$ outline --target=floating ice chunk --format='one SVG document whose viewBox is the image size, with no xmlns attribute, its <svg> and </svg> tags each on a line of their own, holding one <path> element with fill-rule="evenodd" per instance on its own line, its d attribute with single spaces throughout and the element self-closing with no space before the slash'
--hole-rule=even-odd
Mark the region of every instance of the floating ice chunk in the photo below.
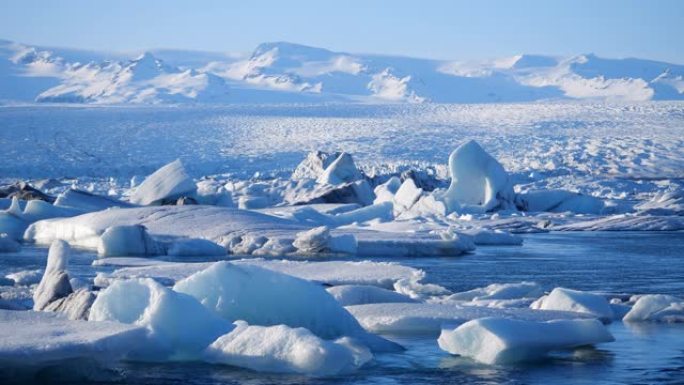
<svg viewBox="0 0 684 385">
<path fill-rule="evenodd" d="M 34 305 L 33 309 L 37 311 L 43 310 L 47 307 L 49 303 L 68 296 L 73 290 L 69 281 L 69 277 L 66 271 L 70 254 L 70 250 L 69 246 L 65 241 L 57 240 L 51 244 L 48 254 L 46 269 L 40 282 L 33 295 Z"/>
<path fill-rule="evenodd" d="M 234 207 L 235 205 L 233 201 L 231 192 L 229 191 L 222 185 L 213 180 L 202 180 L 196 184 L 197 188 L 196 198 L 199 204 L 214 205 L 228 207 Z"/>
<path fill-rule="evenodd" d="M 516 205 L 520 210 L 534 212 L 540 212 L 544 211 L 553 212 L 571 212 L 581 214 L 599 214 L 604 210 L 605 206 L 603 200 L 590 196 L 563 190 L 546 190 L 542 191 L 533 191 L 516 195 L 515 200 Z"/>
<path fill-rule="evenodd" d="M 443 330 L 438 340 L 440 348 L 450 353 L 472 358 L 480 362 L 488 364 L 507 364 L 540 359 L 551 351 L 615 341 L 613 337 L 603 324 L 597 320 L 555 320 L 546 322 L 526 321 L 502 318 L 484 318 L 470 321 L 461 325 L 454 330 Z"/>
<path fill-rule="evenodd" d="M 624 316 L 623 320 L 629 322 L 649 321 L 674 323 L 675 322 L 684 322 L 684 299 L 668 295 L 655 294 L 657 295 L 644 295 L 639 298 L 628 313 Z"/>
<path fill-rule="evenodd" d="M 371 205 L 354 210 L 338 214 L 330 217 L 330 222 L 336 226 L 341 226 L 355 223 L 363 223 L 372 220 L 389 221 L 393 219 L 393 206 L 391 202 L 385 202 Z"/>
<path fill-rule="evenodd" d="M 4 277 L 13 280 L 15 285 L 28 286 L 39 283 L 43 275 L 43 270 L 38 269 L 36 270 L 23 270 L 8 274 Z"/>
<path fill-rule="evenodd" d="M 180 239 L 173 242 L 169 247 L 166 254 L 172 256 L 221 256 L 227 254 L 227 250 L 223 247 L 211 241 L 203 239 Z"/>
<path fill-rule="evenodd" d="M 223 261 L 214 263 L 210 267 L 176 283 L 174 290 L 191 295 L 199 300 L 202 304 L 230 321 L 243 320 L 253 324 L 266 326 L 282 324 L 292 327 L 304 327 L 321 338 L 330 339 L 346 336 L 357 338 L 372 350 L 377 351 L 398 350 L 399 346 L 379 337 L 366 333 L 352 315 L 347 311 L 321 286 L 315 283 L 254 266 L 240 266 Z"/>
<path fill-rule="evenodd" d="M 416 301 L 408 296 L 389 290 L 374 286 L 364 285 L 342 285 L 329 288 L 326 290 L 343 306 L 358 305 L 376 303 L 412 303 Z"/>
<path fill-rule="evenodd" d="M 409 178 L 404 181 L 399 188 L 394 196 L 393 200 L 394 206 L 396 212 L 400 212 L 408 210 L 416 203 L 423 193 L 422 189 L 418 188 L 415 184 L 413 180 Z"/>
<path fill-rule="evenodd" d="M 394 197 L 397 192 L 402 184 L 400 179 L 394 175 L 388 180 L 384 183 L 375 187 L 374 192 L 376 197 L 373 203 L 376 204 L 387 202 L 392 202 L 394 199 Z"/>
<path fill-rule="evenodd" d="M 293 243 L 293 246 L 298 249 L 299 252 L 304 253 L 319 253 L 329 250 L 330 234 L 329 228 L 325 226 L 320 226 L 304 232 L 297 233 L 296 237 Z"/>
<path fill-rule="evenodd" d="M 607 299 L 603 296 L 587 292 L 580 291 L 562 288 L 554 288 L 549 295 L 541 298 L 530 306 L 533 309 L 570 311 L 588 314 L 597 318 L 605 322 L 611 322 L 614 316 L 613 312 Z"/>
<path fill-rule="evenodd" d="M 213 310 L 229 321 L 243 320 L 255 325 L 272 325 L 283 324 L 294 327 L 305 327 L 320 337 L 328 339 L 357 334 L 361 329 L 355 319 L 342 307 L 335 300 L 323 287 L 315 283 L 254 266 L 243 265 L 239 266 L 224 261 L 215 263 L 206 269 L 196 273 L 176 283 L 173 290 L 193 296 L 205 306 Z"/>
<path fill-rule="evenodd" d="M 514 194 L 512 184 L 506 171 L 495 159 L 482 149 L 476 141 L 472 140 L 461 145 L 450 154 L 449 161 L 449 167 L 451 179 L 451 185 L 444 195 L 443 198 L 449 212 L 472 211 L 490 211 L 500 208 L 506 208 L 512 205 Z"/>
<path fill-rule="evenodd" d="M 309 153 L 305 159 L 297 166 L 293 173 L 291 178 L 294 180 L 307 179 L 318 179 L 330 165 L 334 161 L 342 154 L 338 152 L 334 153 L 328 153 L 320 151 L 315 151 Z"/>
<path fill-rule="evenodd" d="M 413 335 L 418 334 L 438 334 L 444 325 L 455 326 L 466 322 L 470 320 L 487 317 L 500 317 L 531 321 L 546 321 L 558 319 L 565 319 L 588 318 L 586 314 L 561 311 L 550 311 L 534 310 L 527 308 L 499 308 L 472 306 L 465 306 L 453 303 L 382 303 L 351 306 L 345 307 L 367 331 L 376 333 L 399 334 Z"/>
<path fill-rule="evenodd" d="M 131 203 L 142 205 L 149 205 L 161 203 L 164 200 L 174 200 L 184 195 L 193 195 L 196 190 L 196 185 L 187 174 L 180 160 L 176 160 L 159 169 L 145 179 L 135 190 L 130 199 Z"/>
<path fill-rule="evenodd" d="M 146 229 L 143 225 L 134 225 L 130 226 L 114 226 L 107 228 L 101 236 L 99 244 L 97 249 L 98 255 L 107 257 L 114 256 L 151 256 L 164 254 L 163 250 L 160 245 L 149 236 Z"/>
<path fill-rule="evenodd" d="M 372 354 L 364 347 L 355 345 L 347 338 L 342 338 L 335 341 L 328 341 L 321 339 L 305 328 L 291 328 L 285 325 L 267 326 L 251 326 L 244 322 L 238 321 L 234 330 L 213 342 L 205 351 L 204 358 L 209 362 L 226 364 L 250 369 L 260 372 L 295 373 L 314 375 L 318 376 L 333 375 L 354 371 L 372 358 Z"/>
<path fill-rule="evenodd" d="M 58 361 L 76 358 L 84 358 L 108 361 L 121 357 L 146 341 L 144 328 L 112 322 L 97 322 L 71 321 L 54 313 L 0 310 L 0 346 L 0 367 L 38 366 L 48 363 L 53 364 Z"/>
<path fill-rule="evenodd" d="M 29 224 L 28 221 L 24 220 L 22 216 L 22 212 L 18 198 L 14 197 L 13 196 L 11 205 L 7 210 L 0 212 L 0 234 L 6 234 L 11 239 L 17 241 L 21 240 L 24 232 L 27 228 Z"/>
<path fill-rule="evenodd" d="M 445 288 L 439 285 L 435 284 L 422 283 L 418 280 L 405 278 L 399 280 L 394 283 L 394 290 L 398 293 L 408 296 L 413 299 L 424 299 L 433 296 L 439 296 L 449 294 L 449 291 Z"/>
<path fill-rule="evenodd" d="M 307 231 L 298 233 L 292 245 L 297 249 L 299 253 L 307 254 L 326 253 L 340 253 L 355 254 L 357 251 L 357 241 L 353 234 L 346 234 L 331 236 L 329 228 L 325 226 L 321 226 Z"/>
<path fill-rule="evenodd" d="M 486 300 L 505 300 L 527 298 L 538 298 L 544 294 L 543 289 L 538 283 L 524 281 L 517 283 L 494 283 L 482 288 L 478 288 L 471 290 L 452 294 L 446 299 L 450 300 L 461 301 Z"/>
<path fill-rule="evenodd" d="M 173 358 L 177 359 L 197 357 L 215 339 L 233 329 L 233 325 L 202 305 L 192 296 L 169 289 L 150 279 L 116 281 L 98 295 L 90 311 L 89 321 L 117 321 L 123 323 L 145 326 L 150 330 L 152 338 L 157 344 L 135 354 L 143 359 Z"/>
<path fill-rule="evenodd" d="M 27 202 L 27 203 L 22 214 L 23 219 L 28 222 L 33 222 L 44 219 L 62 217 L 70 217 L 82 214 L 83 211 L 76 209 L 63 207 L 59 207 L 47 202 L 39 200 L 32 200 Z"/>
<path fill-rule="evenodd" d="M 317 179 L 317 183 L 335 185 L 353 182 L 362 179 L 363 175 L 358 171 L 351 155 L 343 151 L 324 171 Z"/>
<path fill-rule="evenodd" d="M 98 211 L 113 207 L 131 207 L 133 206 L 129 203 L 121 201 L 108 197 L 94 194 L 84 191 L 71 188 L 58 195 L 54 205 L 60 207 L 74 208 L 86 212 Z"/>
<path fill-rule="evenodd" d="M 11 253 L 20 252 L 21 246 L 18 242 L 11 238 L 8 234 L 2 233 L 0 236 L 0 253 Z"/>
</svg>

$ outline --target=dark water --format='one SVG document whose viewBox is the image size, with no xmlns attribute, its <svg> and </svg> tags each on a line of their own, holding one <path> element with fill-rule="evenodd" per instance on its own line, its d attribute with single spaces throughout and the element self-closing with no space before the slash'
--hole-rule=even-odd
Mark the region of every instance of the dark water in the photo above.
<svg viewBox="0 0 684 385">
<path fill-rule="evenodd" d="M 684 384 L 684 324 L 626 324 L 615 322 L 608 327 L 617 341 L 595 347 L 560 353 L 540 362 L 514 366 L 487 366 L 441 352 L 433 338 L 393 338 L 408 349 L 401 354 L 383 354 L 354 374 L 334 377 L 320 378 L 292 375 L 261 374 L 235 368 L 197 363 L 174 363 L 156 364 L 122 363 L 107 368 L 91 363 L 73 362 L 44 369 L 27 377 L 0 378 L 0 383 L 96 383 L 121 384 L 394 384 Z M 684 296 L 684 232 L 674 233 L 560 233 L 528 235 L 522 247 L 480 247 L 475 254 L 454 258 L 419 258 L 401 259 L 397 262 L 424 269 L 429 280 L 455 291 L 466 290 L 496 282 L 537 281 L 549 289 L 557 286 L 617 293 L 664 293 Z M 20 257 L 0 257 L 0 271 L 42 267 L 45 256 L 44 251 L 24 251 Z M 72 257 L 72 270 L 77 274 L 92 275 L 92 255 L 84 253 Z"/>
</svg>

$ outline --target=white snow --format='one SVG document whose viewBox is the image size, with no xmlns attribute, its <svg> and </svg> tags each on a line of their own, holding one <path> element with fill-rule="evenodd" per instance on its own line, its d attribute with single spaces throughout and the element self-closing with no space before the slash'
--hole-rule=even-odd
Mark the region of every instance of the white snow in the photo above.
<svg viewBox="0 0 684 385">
<path fill-rule="evenodd" d="M 470 321 L 461 325 L 453 330 L 443 330 L 438 340 L 440 348 L 450 353 L 472 358 L 486 364 L 507 364 L 539 359 L 546 355 L 549 351 L 569 349 L 582 346 L 615 341 L 613 337 L 602 323 L 596 320 L 554 320 L 545 322 L 520 320 L 501 318 L 483 318 Z"/>
<path fill-rule="evenodd" d="M 477 142 L 471 140 L 461 145 L 449 155 L 449 165 L 451 184 L 443 197 L 449 212 L 490 211 L 499 208 L 505 209 L 512 204 L 514 197 L 512 184 L 507 173 L 501 164 L 484 150 Z"/>
<path fill-rule="evenodd" d="M 623 320 L 627 322 L 643 322 L 647 321 L 660 322 L 667 322 L 671 323 L 678 322 L 684 322 L 684 299 L 668 295 L 658 294 L 642 295 L 636 301 L 629 312 L 624 316 Z"/>
<path fill-rule="evenodd" d="M 304 232 L 297 233 L 293 245 L 300 253 L 318 253 L 329 250 L 330 236 L 329 228 L 325 226 L 321 226 Z"/>
<path fill-rule="evenodd" d="M 239 321 L 233 331 L 222 336 L 211 344 L 205 352 L 204 359 L 209 362 L 219 363 L 251 369 L 260 372 L 296 373 L 320 376 L 342 374 L 352 372 L 372 358 L 372 354 L 364 347 L 356 345 L 346 337 L 333 341 L 329 341 L 321 339 L 304 328 L 292 328 L 285 325 L 266 326 L 255 326 Z"/>
<path fill-rule="evenodd" d="M 607 299 L 603 296 L 597 294 L 558 287 L 552 290 L 548 295 L 541 298 L 530 306 L 532 309 L 553 310 L 570 311 L 588 314 L 605 322 L 611 322 L 614 317 L 613 312 Z"/>
<path fill-rule="evenodd" d="M 166 199 L 173 199 L 188 195 L 193 195 L 196 190 L 196 185 L 187 174 L 181 161 L 178 159 L 162 167 L 149 176 L 137 187 L 130 199 L 131 203 L 142 205 L 148 205 L 157 204 Z"/>
<path fill-rule="evenodd" d="M 201 304 L 192 296 L 169 289 L 150 279 L 140 279 L 136 280 L 119 280 L 100 292 L 90 310 L 89 321 L 115 321 L 147 327 L 151 334 L 151 343 L 132 353 L 138 358 L 155 360 L 164 359 L 185 359 L 198 358 L 203 350 L 218 337 L 232 330 L 234 326 L 211 311 Z"/>
<path fill-rule="evenodd" d="M 99 322 L 71 321 L 55 313 L 0 310 L 0 367 L 39 366 L 75 358 L 94 359 L 104 361 L 120 358 L 145 342 L 145 330 L 139 327 L 113 322 Z"/>
</svg>

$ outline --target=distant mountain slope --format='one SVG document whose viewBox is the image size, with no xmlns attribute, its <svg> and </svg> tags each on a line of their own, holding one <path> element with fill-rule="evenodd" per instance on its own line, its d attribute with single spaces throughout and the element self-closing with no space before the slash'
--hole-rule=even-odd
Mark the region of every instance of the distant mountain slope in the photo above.
<svg viewBox="0 0 684 385">
<path fill-rule="evenodd" d="M 487 61 L 445 61 L 393 56 L 353 54 L 282 42 L 260 44 L 249 57 L 217 53 L 176 50 L 155 50 L 129 60 L 121 55 L 66 49 L 32 47 L 0 39 L 0 101 L 118 104 L 199 103 L 265 103 L 343 101 L 364 102 L 411 102 L 469 103 L 514 102 L 555 99 L 586 99 L 634 101 L 684 99 L 684 66 L 642 59 L 604 59 L 591 54 L 564 58 L 538 55 L 523 55 Z"/>
</svg>

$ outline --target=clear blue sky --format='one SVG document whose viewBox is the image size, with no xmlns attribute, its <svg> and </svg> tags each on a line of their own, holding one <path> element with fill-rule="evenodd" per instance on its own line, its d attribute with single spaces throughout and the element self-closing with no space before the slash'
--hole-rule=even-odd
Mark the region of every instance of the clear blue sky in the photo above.
<svg viewBox="0 0 684 385">
<path fill-rule="evenodd" d="M 0 0 L 0 38 L 39 45 L 95 49 L 126 52 L 154 48 L 178 48 L 202 50 L 247 52 L 263 41 L 287 41 L 351 52 L 400 54 L 411 56 L 456 59 L 491 58 L 523 53 L 564 54 L 593 53 L 608 57 L 640 57 L 684 63 L 684 0 L 611 0 L 433 1 L 423 0 L 405 1 L 341 0 L 337 1 L 257 0 L 248 1 L 176 0 L 43 0 Z"/>
</svg>

